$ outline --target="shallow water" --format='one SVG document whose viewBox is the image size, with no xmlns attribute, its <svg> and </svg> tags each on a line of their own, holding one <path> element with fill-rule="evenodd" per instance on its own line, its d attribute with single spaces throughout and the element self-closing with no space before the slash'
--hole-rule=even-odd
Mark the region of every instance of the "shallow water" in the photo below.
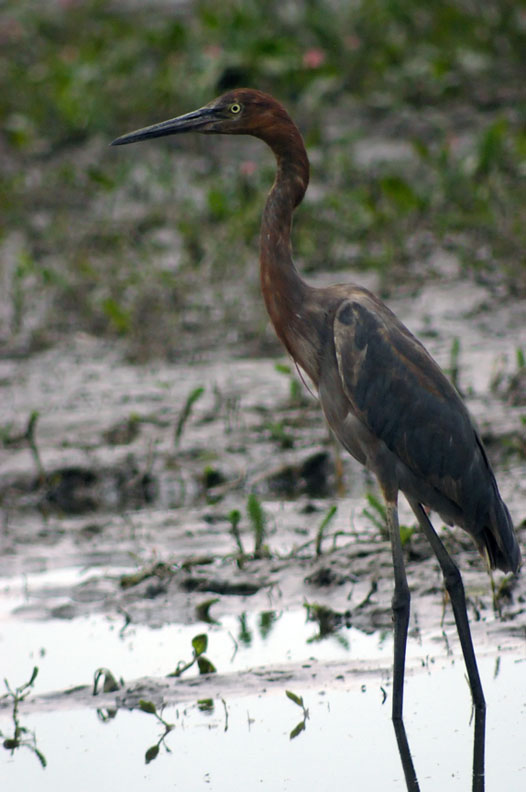
<svg viewBox="0 0 526 792">
<path fill-rule="evenodd" d="M 390 663 L 392 642 L 389 635 L 365 634 L 357 629 L 344 627 L 320 640 L 318 626 L 306 620 L 306 611 L 278 612 L 269 610 L 260 613 L 244 612 L 237 617 L 226 615 L 216 624 L 170 624 L 153 629 L 143 625 L 126 625 L 124 617 L 94 615 L 68 620 L 14 620 L 1 622 L 2 672 L 11 682 L 20 683 L 29 678 L 34 665 L 38 665 L 39 673 L 35 691 L 40 694 L 80 685 L 90 685 L 96 668 L 108 667 L 116 677 L 131 680 L 144 676 L 163 676 L 174 670 L 178 662 L 192 659 L 192 638 L 199 633 L 208 636 L 207 655 L 221 673 L 228 674 L 278 664 L 300 664 L 315 656 L 318 661 L 363 659 L 385 665 Z M 196 667 L 185 672 L 185 677 L 199 675 Z M 413 650 L 415 655 L 422 656 L 422 647 L 418 643 Z"/>
<path fill-rule="evenodd" d="M 35 733 L 36 743 L 48 762 L 44 770 L 29 748 L 1 756 L 2 788 L 8 792 L 28 788 L 61 792 L 81 783 L 83 789 L 111 790 L 124 785 L 131 792 L 152 787 L 183 790 L 204 789 L 227 792 L 233 788 L 299 791 L 316 788 L 329 789 L 351 783 L 353 788 L 403 790 L 405 786 L 387 704 L 383 705 L 379 678 L 362 682 L 357 678 L 348 690 L 322 687 L 293 691 L 302 696 L 310 714 L 304 731 L 291 741 L 290 733 L 301 719 L 301 710 L 280 690 L 248 696 L 222 696 L 219 688 L 211 711 L 201 711 L 196 703 L 164 708 L 163 718 L 176 726 L 166 737 L 154 762 L 145 764 L 145 751 L 162 737 L 163 729 L 152 716 L 142 712 L 121 710 L 104 722 L 93 710 L 82 709 L 48 713 L 35 712 L 23 718 L 23 726 Z M 406 726 L 421 788 L 427 792 L 471 789 L 471 729 L 469 695 L 460 664 L 448 660 L 408 676 L 406 687 Z M 526 658 L 510 655 L 502 660 L 496 678 L 494 659 L 486 658 L 480 663 L 488 701 L 487 756 L 487 790 L 521 792 L 526 782 L 525 740 L 526 700 L 523 683 Z M 9 733 L 9 720 L 4 712 L 0 718 L 0 729 Z"/>
<path fill-rule="evenodd" d="M 11 579 L 3 591 L 1 610 L 2 672 L 13 688 L 27 681 L 35 664 L 40 668 L 31 697 L 20 706 L 19 722 L 30 746 L 0 753 L 2 789 L 13 792 L 26 788 L 61 792 L 82 781 L 82 789 L 110 790 L 122 784 L 132 792 L 156 784 L 156 788 L 226 792 L 240 784 L 245 789 L 299 790 L 339 787 L 350 782 L 358 789 L 406 789 L 390 717 L 392 632 L 368 634 L 348 626 L 320 639 L 318 625 L 306 619 L 306 610 L 251 612 L 224 616 L 214 624 L 169 624 L 156 629 L 143 625 L 128 625 L 117 614 L 34 621 L 16 618 L 16 612 L 27 596 L 27 590 L 60 590 L 61 585 L 78 583 L 87 573 L 77 569 L 63 569 Z M 454 633 L 437 630 L 409 638 L 405 707 L 406 728 L 422 790 L 470 789 L 472 738 L 470 694 Z M 475 627 L 480 669 L 488 703 L 487 748 L 487 790 L 522 791 L 526 780 L 523 745 L 526 738 L 526 647 L 523 640 L 504 639 L 501 646 L 491 645 Z M 155 677 L 164 679 L 180 660 L 191 657 L 191 640 L 198 631 L 208 635 L 207 655 L 217 667 L 218 676 L 199 677 L 193 668 L 171 681 L 169 694 L 164 687 L 162 717 L 176 727 L 162 738 L 165 730 L 153 715 L 118 704 L 120 692 L 98 698 L 91 696 L 94 671 L 106 665 L 123 685 L 144 690 L 143 699 L 156 699 Z M 290 734 L 302 720 L 302 710 L 284 694 L 287 688 L 303 698 L 309 713 L 304 729 L 292 740 Z M 8 705 L 0 711 L 0 730 L 6 738 L 12 736 L 13 722 Z M 243 672 L 259 674 L 258 693 L 247 695 Z M 145 763 L 146 750 L 161 741 L 155 761 Z M 48 764 L 43 768 L 33 748 L 37 748 Z"/>
</svg>

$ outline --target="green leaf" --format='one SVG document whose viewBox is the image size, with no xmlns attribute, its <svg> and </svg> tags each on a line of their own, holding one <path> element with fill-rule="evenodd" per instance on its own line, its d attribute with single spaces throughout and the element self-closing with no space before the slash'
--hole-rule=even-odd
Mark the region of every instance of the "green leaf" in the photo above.
<svg viewBox="0 0 526 792">
<path fill-rule="evenodd" d="M 290 733 L 289 738 L 291 740 L 295 738 L 306 728 L 304 719 L 303 721 L 302 719 Z"/>
<path fill-rule="evenodd" d="M 265 536 L 266 518 L 263 509 L 259 500 L 255 493 L 251 493 L 248 497 L 247 502 L 247 511 L 254 533 L 255 538 L 254 547 L 254 553 L 256 557 L 259 557 L 262 551 L 264 536 Z"/>
<path fill-rule="evenodd" d="M 47 761 L 44 755 L 37 748 L 33 748 L 34 752 L 40 762 L 42 767 L 45 768 L 47 765 Z"/>
<path fill-rule="evenodd" d="M 27 687 L 32 686 L 38 674 L 39 670 L 38 666 L 34 666 L 32 674 L 30 679 L 28 683 L 27 682 Z M 38 412 L 37 415 L 38 417 Z"/>
<path fill-rule="evenodd" d="M 157 713 L 155 703 L 141 699 L 138 704 L 140 709 L 145 713 L 152 714 L 156 715 Z"/>
<path fill-rule="evenodd" d="M 190 416 L 194 405 L 203 394 L 205 391 L 205 387 L 199 386 L 192 390 L 187 398 L 179 416 L 174 437 L 176 446 L 179 442 L 186 423 Z"/>
<path fill-rule="evenodd" d="M 303 698 L 292 692 L 293 691 L 286 690 L 285 692 L 287 697 L 297 705 L 302 708 L 304 707 Z"/>
<path fill-rule="evenodd" d="M 217 623 L 210 614 L 210 609 L 213 605 L 219 601 L 219 597 L 213 597 L 198 604 L 195 608 L 196 615 L 198 619 L 207 623 Z"/>
<path fill-rule="evenodd" d="M 238 509 L 234 509 L 229 512 L 228 517 L 229 522 L 231 523 L 232 527 L 237 527 L 241 519 L 241 513 Z"/>
<path fill-rule="evenodd" d="M 202 655 L 197 658 L 197 662 L 199 669 L 200 674 L 216 673 L 217 670 L 211 661 L 207 658 Z"/>
<path fill-rule="evenodd" d="M 159 751 L 159 745 L 153 745 L 146 751 L 145 756 L 145 763 L 147 764 L 154 760 L 158 755 Z"/>
<path fill-rule="evenodd" d="M 334 505 L 329 508 L 322 521 L 318 530 L 316 538 L 315 551 L 317 556 L 321 555 L 321 548 L 323 536 L 325 530 L 336 514 L 338 506 Z"/>
<path fill-rule="evenodd" d="M 119 685 L 115 678 L 111 672 L 107 670 L 105 674 L 103 686 L 103 692 L 105 693 L 117 691 L 119 689 Z"/>
<path fill-rule="evenodd" d="M 102 690 L 106 693 L 115 691 L 119 689 L 119 685 L 111 671 L 106 668 L 98 668 L 94 674 L 94 682 L 93 695 L 97 695 L 98 689 L 98 684 L 101 677 L 104 679 Z"/>
<path fill-rule="evenodd" d="M 211 698 L 207 698 L 205 699 L 199 699 L 197 702 L 198 709 L 203 712 L 213 712 L 214 708 L 214 700 Z"/>
<path fill-rule="evenodd" d="M 389 534 L 387 523 L 387 512 L 383 503 L 372 493 L 367 493 L 366 498 L 372 509 L 363 509 L 362 513 L 364 517 L 370 520 L 373 525 L 378 529 L 383 538 L 388 538 Z"/>
<path fill-rule="evenodd" d="M 196 657 L 198 657 L 204 653 L 207 649 L 208 643 L 208 636 L 205 634 L 197 634 L 192 640 L 192 644 Z"/>
<path fill-rule="evenodd" d="M 405 547 L 410 540 L 415 531 L 414 527 L 408 526 L 402 524 L 399 529 L 400 533 L 400 537 L 402 546 Z"/>
</svg>

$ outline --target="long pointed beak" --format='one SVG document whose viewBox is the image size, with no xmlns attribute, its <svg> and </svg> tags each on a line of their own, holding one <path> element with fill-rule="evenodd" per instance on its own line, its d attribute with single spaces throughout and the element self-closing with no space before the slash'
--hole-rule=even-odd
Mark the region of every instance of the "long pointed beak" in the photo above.
<svg viewBox="0 0 526 792">
<path fill-rule="evenodd" d="M 142 140 L 193 131 L 199 131 L 203 132 L 210 128 L 211 123 L 217 118 L 216 111 L 212 108 L 206 106 L 197 110 L 175 118 L 168 120 L 131 132 L 121 136 L 112 141 L 111 146 L 123 145 L 136 142 Z"/>
</svg>

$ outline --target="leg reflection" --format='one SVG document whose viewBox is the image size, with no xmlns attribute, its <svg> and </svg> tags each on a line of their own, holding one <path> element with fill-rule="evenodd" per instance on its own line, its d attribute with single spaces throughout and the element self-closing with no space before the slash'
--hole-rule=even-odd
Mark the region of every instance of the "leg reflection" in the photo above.
<svg viewBox="0 0 526 792">
<path fill-rule="evenodd" d="M 395 732 L 405 778 L 408 792 L 420 792 L 420 790 L 410 751 L 404 724 L 402 719 L 395 718 L 393 722 Z"/>
<path fill-rule="evenodd" d="M 473 784 L 472 788 L 473 792 L 484 792 L 485 786 L 485 719 L 486 713 L 485 706 L 475 708 L 474 737 L 473 766 Z"/>
<path fill-rule="evenodd" d="M 473 767 L 472 792 L 484 792 L 485 786 L 485 707 L 475 708 L 474 730 Z M 393 723 L 394 728 L 408 792 L 421 792 L 411 754 L 404 724 L 402 719 L 394 718 Z"/>
</svg>

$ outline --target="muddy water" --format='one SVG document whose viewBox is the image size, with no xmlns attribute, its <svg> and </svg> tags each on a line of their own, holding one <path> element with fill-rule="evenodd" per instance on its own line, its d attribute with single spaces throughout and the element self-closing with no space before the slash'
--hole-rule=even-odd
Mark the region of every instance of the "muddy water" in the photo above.
<svg viewBox="0 0 526 792">
<path fill-rule="evenodd" d="M 25 714 L 24 724 L 36 734 L 39 748 L 49 763 L 45 771 L 27 749 L 12 762 L 3 761 L 3 779 L 8 779 L 7 790 L 29 788 L 63 790 L 71 787 L 71 780 L 82 778 L 83 788 L 109 790 L 124 785 L 130 789 L 211 789 L 227 792 L 241 783 L 245 789 L 272 789 L 294 791 L 331 788 L 351 779 L 353 788 L 405 790 L 386 704 L 382 705 L 382 690 L 376 676 L 354 678 L 347 672 L 345 683 L 326 680 L 313 689 L 302 686 L 302 694 L 309 713 L 304 729 L 294 740 L 289 737 L 302 719 L 301 711 L 280 691 L 270 690 L 264 678 L 257 694 L 216 690 L 213 700 L 166 706 L 162 717 L 175 728 L 166 735 L 155 760 L 146 765 L 145 753 L 162 739 L 165 730 L 151 715 L 124 707 L 117 709 L 102 703 L 98 712 L 79 705 L 63 710 L 40 710 Z M 449 662 L 407 678 L 407 726 L 422 790 L 470 790 L 471 729 L 467 689 L 459 667 Z M 487 789 L 521 790 L 524 785 L 523 721 L 526 714 L 524 700 L 519 705 L 516 694 L 525 667 L 503 662 L 500 679 L 493 680 L 494 662 L 480 664 L 492 716 L 488 725 L 487 754 Z M 437 693 L 447 688 L 449 698 Z"/>
<path fill-rule="evenodd" d="M 15 712 L 11 694 L 0 699 L 0 727 L 5 741 L 17 737 L 0 756 L 1 789 L 66 789 L 81 775 L 89 788 L 112 789 L 118 783 L 140 790 L 155 782 L 159 788 L 227 790 L 241 778 L 245 789 L 299 789 L 326 788 L 353 779 L 358 789 L 405 789 L 390 718 L 392 572 L 389 546 L 378 530 L 365 493 L 376 491 L 368 474 L 343 455 L 339 461 L 314 399 L 291 385 L 295 375 L 277 371 L 273 360 L 204 360 L 195 364 L 129 366 L 121 349 L 85 336 L 77 336 L 28 360 L 0 360 L 1 423 L 4 441 L 1 453 L 0 668 L 12 689 L 27 682 L 35 665 L 39 673 Z M 389 303 L 447 369 L 454 338 L 460 339 L 459 384 L 481 428 L 522 543 L 526 510 L 524 399 L 516 368 L 516 349 L 526 349 L 524 305 L 500 299 L 484 287 L 461 280 L 437 283 Z M 406 548 L 413 607 L 408 663 L 406 724 L 422 789 L 470 789 L 471 748 L 470 701 L 452 619 L 437 566 L 420 536 L 413 534 Z M 522 790 L 526 780 L 523 746 L 526 735 L 526 622 L 524 577 L 499 588 L 498 611 L 494 608 L 489 580 L 467 536 L 452 531 L 444 535 L 463 571 L 473 632 L 488 702 L 487 789 Z M 254 557 L 254 531 L 247 510 L 247 493 L 255 492 L 265 515 L 266 533 L 261 557 Z M 195 664 L 176 677 L 168 675 L 192 658 L 192 638 L 207 635 L 206 655 L 217 673 L 200 676 Z M 93 674 L 108 667 L 118 689 L 93 696 Z M 158 718 L 139 709 L 140 699 L 151 701 L 174 728 L 167 734 Z M 310 715 L 293 739 L 290 734 L 303 719 L 303 710 L 285 695 L 287 688 L 303 698 Z M 332 505 L 337 507 L 316 554 L 316 533 Z M 233 510 L 239 512 L 239 537 L 245 553 L 243 559 L 231 530 Z M 159 741 L 159 753 L 147 764 L 144 753 Z M 401 504 L 401 523 L 412 526 L 410 511 Z"/>
</svg>

